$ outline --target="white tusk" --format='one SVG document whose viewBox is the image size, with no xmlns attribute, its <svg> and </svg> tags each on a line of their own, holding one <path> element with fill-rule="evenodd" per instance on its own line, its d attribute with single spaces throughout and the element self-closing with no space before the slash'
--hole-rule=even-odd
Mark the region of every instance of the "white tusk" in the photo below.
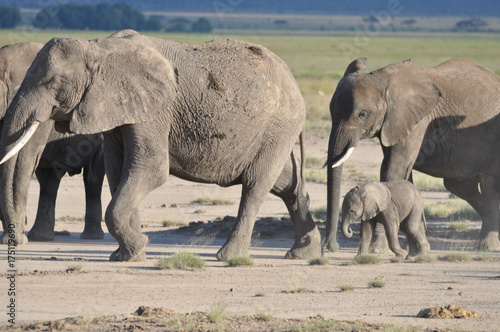
<svg viewBox="0 0 500 332">
<path fill-rule="evenodd" d="M 352 153 L 354 149 L 354 147 L 350 147 L 343 157 L 330 167 L 334 168 L 339 166 L 343 164 L 349 157 Z"/>
<path fill-rule="evenodd" d="M 41 122 L 35 121 L 34 121 L 30 127 L 25 132 L 22 136 L 15 144 L 7 153 L 0 162 L 0 164 L 2 164 L 8 160 L 21 150 L 24 146 L 30 139 L 35 132 L 40 123 Z"/>
</svg>

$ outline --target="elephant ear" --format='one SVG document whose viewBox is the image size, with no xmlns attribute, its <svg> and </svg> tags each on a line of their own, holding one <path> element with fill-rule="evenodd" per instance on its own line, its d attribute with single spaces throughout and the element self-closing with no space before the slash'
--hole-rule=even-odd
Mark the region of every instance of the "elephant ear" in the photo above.
<svg viewBox="0 0 500 332">
<path fill-rule="evenodd" d="M 439 88 L 423 70 L 408 59 L 407 61 L 387 67 L 386 69 L 389 73 L 389 79 L 385 94 L 387 105 L 387 111 L 381 131 L 381 141 L 383 145 L 387 147 L 395 144 L 408 135 L 417 123 L 430 113 L 439 101 L 441 96 L 441 92 Z"/>
<path fill-rule="evenodd" d="M 5 116 L 9 102 L 9 95 L 8 97 L 9 90 L 7 86 L 4 82 L 5 81 L 0 80 L 0 119 L 3 119 Z"/>
<path fill-rule="evenodd" d="M 115 38 L 111 38 L 103 41 L 113 45 L 107 47 L 104 55 L 98 59 L 91 75 L 91 82 L 84 93 L 79 104 L 73 111 L 69 124 L 69 131 L 79 134 L 88 134 L 107 131 L 122 125 L 138 123 L 154 120 L 158 115 L 169 107 L 176 97 L 176 76 L 172 63 L 155 50 L 143 44 Z"/>
<path fill-rule="evenodd" d="M 362 221 L 370 220 L 383 211 L 387 208 L 391 199 L 391 194 L 388 188 L 382 183 L 374 182 L 365 185 L 363 189 L 362 200 L 364 204 L 364 208 L 362 216 Z"/>
<path fill-rule="evenodd" d="M 358 71 L 363 70 L 367 68 L 367 58 L 362 57 L 364 58 L 359 58 L 350 63 L 346 69 L 345 74 L 344 72 L 344 77 L 348 76 L 348 75 L 357 73 Z"/>
</svg>

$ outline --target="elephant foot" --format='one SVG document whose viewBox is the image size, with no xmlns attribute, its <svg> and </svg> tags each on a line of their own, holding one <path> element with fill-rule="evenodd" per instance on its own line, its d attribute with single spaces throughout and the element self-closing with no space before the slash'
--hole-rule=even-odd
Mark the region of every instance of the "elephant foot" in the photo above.
<svg viewBox="0 0 500 332">
<path fill-rule="evenodd" d="M 475 242 L 474 247 L 475 250 L 484 251 L 500 251 L 500 242 L 498 232 L 491 232 L 483 239 L 479 239 Z"/>
<path fill-rule="evenodd" d="M 119 248 L 114 252 L 110 255 L 109 260 L 112 261 L 117 261 L 138 262 L 142 262 L 146 261 L 146 257 L 145 246 L 142 251 L 134 256 L 133 256 L 128 252 L 126 252 L 120 248 Z"/>
<path fill-rule="evenodd" d="M 217 253 L 216 255 L 216 259 L 222 261 L 227 261 L 231 258 L 233 257 L 244 256 L 248 256 L 248 252 L 247 248 L 248 247 L 231 245 L 230 243 L 226 243 Z"/>
<path fill-rule="evenodd" d="M 0 237 L 0 242 L 1 244 L 12 245 L 17 245 L 24 244 L 28 243 L 28 239 L 24 233 L 20 235 L 16 234 L 15 238 L 13 239 L 9 236 L 8 232 L 3 231 Z"/>
<path fill-rule="evenodd" d="M 323 250 L 321 245 L 321 241 L 319 232 L 316 228 L 306 236 L 297 241 L 291 249 L 286 253 L 285 258 L 288 259 L 311 259 L 321 257 L 323 254 Z"/>
<path fill-rule="evenodd" d="M 400 251 L 395 251 L 394 253 L 398 258 L 403 259 L 407 257 L 408 256 L 410 255 L 405 251 L 403 250 Z"/>
<path fill-rule="evenodd" d="M 41 232 L 33 229 L 28 233 L 28 237 L 29 241 L 36 241 L 34 242 L 41 241 L 53 241 L 55 236 L 54 232 L 53 231 L 49 232 Z"/>
<path fill-rule="evenodd" d="M 92 231 L 90 230 L 85 229 L 83 233 L 80 234 L 80 239 L 91 240 L 99 240 L 104 239 L 104 233 L 102 229 Z"/>
<path fill-rule="evenodd" d="M 413 261 L 415 260 L 415 256 L 409 254 L 405 257 L 405 261 Z"/>
<path fill-rule="evenodd" d="M 137 247 L 132 249 L 130 248 L 124 248 L 121 246 L 115 251 L 110 255 L 109 259 L 110 261 L 135 262 L 141 262 L 146 261 L 146 254 L 145 250 L 148 242 L 147 236 L 141 234 L 142 240 L 142 244 Z"/>
<path fill-rule="evenodd" d="M 327 242 L 326 247 L 329 252 L 335 252 L 339 250 L 340 249 L 340 245 L 339 244 L 336 240 L 332 240 Z"/>
</svg>

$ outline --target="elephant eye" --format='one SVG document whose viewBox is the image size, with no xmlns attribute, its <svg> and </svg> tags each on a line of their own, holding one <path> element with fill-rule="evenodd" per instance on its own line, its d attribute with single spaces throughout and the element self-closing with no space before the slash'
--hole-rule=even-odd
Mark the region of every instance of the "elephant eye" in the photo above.
<svg viewBox="0 0 500 332">
<path fill-rule="evenodd" d="M 358 115 L 358 118 L 362 119 L 366 118 L 369 114 L 370 113 L 366 110 L 361 110 Z"/>
</svg>

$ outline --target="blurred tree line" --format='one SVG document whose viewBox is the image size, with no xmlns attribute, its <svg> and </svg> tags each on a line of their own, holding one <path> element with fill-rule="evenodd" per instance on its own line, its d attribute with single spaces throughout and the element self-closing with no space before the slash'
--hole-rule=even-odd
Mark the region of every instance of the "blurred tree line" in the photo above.
<svg viewBox="0 0 500 332">
<path fill-rule="evenodd" d="M 70 3 L 63 5 L 44 7 L 35 17 L 32 23 L 36 28 L 45 29 L 79 29 L 102 30 L 113 30 L 130 29 L 148 31 L 158 31 L 162 29 L 161 21 L 156 16 L 147 20 L 143 14 L 126 3 L 121 2 L 114 4 L 102 3 L 94 5 L 79 5 Z"/>
<path fill-rule="evenodd" d="M 0 7 L 0 28 L 13 28 L 21 24 L 22 20 L 20 11 L 17 7 L 3 6 L 4 7 Z"/>
</svg>

